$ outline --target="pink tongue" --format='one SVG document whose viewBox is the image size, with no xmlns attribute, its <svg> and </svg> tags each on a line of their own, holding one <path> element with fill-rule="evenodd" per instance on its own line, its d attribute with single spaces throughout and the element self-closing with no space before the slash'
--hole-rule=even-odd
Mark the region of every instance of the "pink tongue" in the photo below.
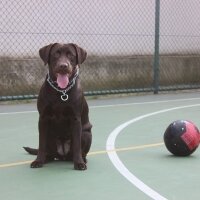
<svg viewBox="0 0 200 200">
<path fill-rule="evenodd" d="M 58 74 L 57 77 L 57 83 L 59 87 L 63 89 L 66 88 L 69 82 L 69 79 L 67 75 Z"/>
</svg>

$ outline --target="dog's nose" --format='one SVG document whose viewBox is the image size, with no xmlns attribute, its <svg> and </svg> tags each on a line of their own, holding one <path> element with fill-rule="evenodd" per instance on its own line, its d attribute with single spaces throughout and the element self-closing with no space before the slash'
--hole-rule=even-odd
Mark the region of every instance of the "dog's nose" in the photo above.
<svg viewBox="0 0 200 200">
<path fill-rule="evenodd" d="M 63 70 L 68 68 L 69 66 L 69 64 L 68 63 L 64 63 L 60 65 L 60 68 Z"/>
</svg>

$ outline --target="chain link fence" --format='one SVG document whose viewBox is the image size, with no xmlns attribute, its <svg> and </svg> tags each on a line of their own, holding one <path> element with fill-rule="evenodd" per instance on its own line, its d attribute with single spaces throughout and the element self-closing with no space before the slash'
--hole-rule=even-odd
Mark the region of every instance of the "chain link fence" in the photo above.
<svg viewBox="0 0 200 200">
<path fill-rule="evenodd" d="M 63 43 L 75 43 L 87 50 L 88 56 L 87 61 L 81 65 L 81 77 L 84 90 L 86 95 L 91 95 L 150 91 L 154 91 L 157 86 L 157 91 L 196 88 L 200 88 L 200 16 L 199 12 L 200 8 L 200 1 L 196 0 L 170 0 L 166 1 L 154 0 L 62 0 L 54 0 L 2 0 L 0 3 L 0 11 L 1 15 L 0 22 L 0 100 L 16 99 L 23 98 L 36 98 L 40 87 L 44 80 L 48 68 L 44 66 L 38 55 L 38 50 L 42 47 L 50 43 L 58 42 Z M 159 56 L 155 58 L 155 46 L 156 30 L 157 30 L 160 43 L 156 45 L 159 47 Z M 159 23 L 159 27 L 155 24 L 158 10 L 160 14 Z M 159 64 L 155 71 L 155 62 Z M 159 2 L 159 10 L 155 9 Z M 155 86 L 155 78 L 158 84 Z"/>
</svg>

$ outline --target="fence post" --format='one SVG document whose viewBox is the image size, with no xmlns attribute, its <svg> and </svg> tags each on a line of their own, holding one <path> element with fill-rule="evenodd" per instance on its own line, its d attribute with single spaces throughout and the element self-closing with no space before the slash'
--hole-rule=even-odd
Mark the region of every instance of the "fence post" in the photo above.
<svg viewBox="0 0 200 200">
<path fill-rule="evenodd" d="M 160 0 L 155 0 L 155 39 L 154 56 L 154 61 L 153 65 L 154 73 L 153 85 L 154 89 L 154 94 L 158 94 L 159 88 L 159 42 L 160 32 L 159 34 L 160 30 Z"/>
</svg>

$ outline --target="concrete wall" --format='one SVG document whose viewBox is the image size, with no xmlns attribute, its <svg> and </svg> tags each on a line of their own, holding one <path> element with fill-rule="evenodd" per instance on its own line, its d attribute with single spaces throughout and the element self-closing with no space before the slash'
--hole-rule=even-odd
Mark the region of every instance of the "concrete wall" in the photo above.
<svg viewBox="0 0 200 200">
<path fill-rule="evenodd" d="M 114 89 L 138 89 L 151 88 L 153 85 L 153 56 L 135 56 L 117 57 L 113 56 L 101 57 L 93 56 L 88 58 L 86 62 L 81 67 L 81 74 L 80 74 L 83 86 L 85 91 L 105 90 Z M 47 71 L 47 67 L 43 65 L 40 59 L 37 58 L 22 60 L 6 58 L 1 58 L 0 60 L 3 65 L 0 69 L 0 74 L 2 74 L 2 78 L 0 80 L 0 96 L 10 95 L 33 94 L 37 94 L 45 78 Z M 200 55 L 183 56 L 163 55 L 160 59 L 160 86 L 170 86 L 194 84 L 200 85 L 200 69 L 199 65 L 200 61 Z"/>
</svg>

